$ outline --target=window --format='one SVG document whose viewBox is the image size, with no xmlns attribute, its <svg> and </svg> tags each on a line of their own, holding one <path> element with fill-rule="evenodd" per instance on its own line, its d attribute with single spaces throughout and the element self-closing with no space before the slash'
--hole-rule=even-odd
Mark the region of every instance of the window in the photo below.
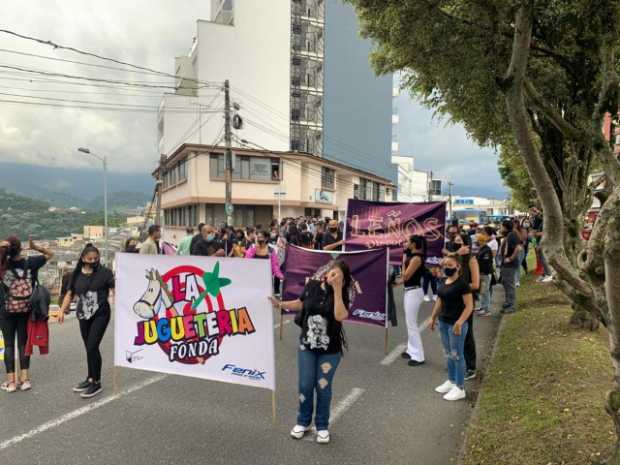
<svg viewBox="0 0 620 465">
<path fill-rule="evenodd" d="M 353 198 L 356 199 L 360 199 L 360 185 L 358 184 L 354 184 L 353 187 Z"/>
<path fill-rule="evenodd" d="M 272 158 L 271 161 L 271 177 L 272 181 L 280 181 L 281 179 L 281 173 L 280 160 L 276 158 Z"/>
<path fill-rule="evenodd" d="M 210 178 L 223 178 L 225 174 L 225 160 L 223 154 L 210 154 Z"/>
<path fill-rule="evenodd" d="M 275 181 L 280 180 L 280 161 L 276 158 L 257 157 L 242 155 L 236 157 L 237 162 L 233 174 L 233 179 L 242 180 Z M 222 154 L 210 154 L 210 179 L 223 179 L 225 176 L 225 156 Z"/>
<path fill-rule="evenodd" d="M 250 179 L 250 157 L 246 156 L 238 156 L 237 172 L 235 177 L 242 179 Z"/>
<path fill-rule="evenodd" d="M 321 185 L 322 189 L 335 190 L 335 170 L 325 167 L 321 167 Z"/>
<path fill-rule="evenodd" d="M 380 185 L 377 183 L 372 183 L 372 194 L 373 192 L 372 199 L 374 201 L 379 201 L 380 199 Z"/>
</svg>

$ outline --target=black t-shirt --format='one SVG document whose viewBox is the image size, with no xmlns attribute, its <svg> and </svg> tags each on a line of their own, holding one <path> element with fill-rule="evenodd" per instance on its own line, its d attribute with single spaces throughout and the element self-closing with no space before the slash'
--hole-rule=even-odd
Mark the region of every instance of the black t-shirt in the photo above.
<svg viewBox="0 0 620 465">
<path fill-rule="evenodd" d="M 200 238 L 194 245 L 191 250 L 191 255 L 206 256 L 211 256 L 215 254 L 220 249 L 224 250 L 225 248 L 224 243 L 217 239 L 210 241 L 205 240 L 204 238 Z"/>
<path fill-rule="evenodd" d="M 531 220 L 531 228 L 537 232 L 542 232 L 543 230 L 543 216 L 541 215 L 536 215 L 538 216 L 533 216 Z"/>
<path fill-rule="evenodd" d="M 300 338 L 301 344 L 308 350 L 320 353 L 330 353 L 330 354 L 342 352 L 343 341 L 342 332 L 342 323 L 335 320 L 334 311 L 333 293 L 323 288 L 320 281 L 316 280 L 310 280 L 306 285 L 300 299 L 303 303 L 301 319 L 302 323 L 302 332 Z M 348 307 L 348 304 L 345 297 L 345 303 Z"/>
<path fill-rule="evenodd" d="M 190 254 L 192 254 L 192 251 L 199 240 L 202 240 L 202 237 L 200 233 L 198 233 L 192 237 L 190 244 Z"/>
<path fill-rule="evenodd" d="M 86 320 L 92 318 L 95 313 L 99 311 L 105 311 L 110 309 L 108 299 L 110 289 L 114 288 L 115 284 L 113 272 L 101 265 L 90 275 L 84 274 L 81 270 L 73 283 L 73 278 L 69 288 L 74 290 L 74 294 L 78 299 L 76 314 L 78 319 Z"/>
<path fill-rule="evenodd" d="M 321 250 L 323 241 L 324 233 L 320 232 L 317 232 L 314 240 L 315 242 L 315 249 L 320 250 Z"/>
<path fill-rule="evenodd" d="M 404 282 L 404 287 L 407 288 L 418 286 L 421 286 L 421 281 L 424 271 L 424 255 L 416 253 L 412 253 L 408 250 L 405 251 L 406 259 L 404 265 L 403 274 L 413 258 L 417 256 L 421 259 L 421 264 L 413 274 L 408 280 Z"/>
<path fill-rule="evenodd" d="M 522 243 L 517 233 L 512 230 L 503 240 L 501 249 L 504 260 L 511 257 L 514 252 L 516 247 Z M 517 260 L 512 261 L 514 262 L 504 263 L 505 266 L 518 266 Z"/>
<path fill-rule="evenodd" d="M 482 275 L 488 275 L 493 273 L 493 258 L 492 251 L 486 243 L 478 252 L 476 257 L 478 261 L 480 273 Z"/>
<path fill-rule="evenodd" d="M 337 232 L 335 238 L 332 232 L 327 232 L 323 234 L 323 235 L 321 243 L 321 247 L 323 250 L 327 246 L 335 243 L 342 240 L 342 234 L 339 232 Z"/>
<path fill-rule="evenodd" d="M 442 302 L 442 308 L 438 318 L 444 322 L 452 325 L 460 318 L 465 307 L 463 296 L 471 293 L 469 282 L 461 277 L 451 284 L 444 283 L 438 290 L 438 295 Z"/>
</svg>

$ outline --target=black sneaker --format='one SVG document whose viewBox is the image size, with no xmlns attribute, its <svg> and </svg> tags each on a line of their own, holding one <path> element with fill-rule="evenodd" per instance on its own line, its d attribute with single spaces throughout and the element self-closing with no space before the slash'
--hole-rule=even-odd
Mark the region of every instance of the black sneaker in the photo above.
<svg viewBox="0 0 620 465">
<path fill-rule="evenodd" d="M 403 359 L 407 359 L 407 360 L 411 359 L 411 357 L 407 352 L 403 352 L 402 354 L 401 352 L 401 356 Z"/>
<path fill-rule="evenodd" d="M 92 383 L 88 380 L 87 380 L 80 382 L 80 383 L 73 387 L 73 392 L 79 393 L 83 392 L 87 390 L 91 384 Z"/>
<path fill-rule="evenodd" d="M 102 388 L 101 383 L 94 383 L 93 381 L 85 391 L 80 394 L 81 397 L 86 399 L 91 398 L 97 395 L 101 392 L 102 392 Z"/>
<path fill-rule="evenodd" d="M 408 365 L 411 366 L 419 366 L 425 364 L 425 362 L 423 361 L 418 361 L 411 359 L 413 360 L 409 360 Z"/>
<path fill-rule="evenodd" d="M 477 375 L 475 370 L 467 370 L 464 378 L 466 380 L 470 380 L 476 378 Z"/>
</svg>

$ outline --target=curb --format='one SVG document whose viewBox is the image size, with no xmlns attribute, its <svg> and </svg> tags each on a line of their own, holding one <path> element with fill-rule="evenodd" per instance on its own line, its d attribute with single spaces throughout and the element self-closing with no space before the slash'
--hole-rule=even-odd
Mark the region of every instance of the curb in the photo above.
<svg viewBox="0 0 620 465">
<path fill-rule="evenodd" d="M 484 379 L 480 386 L 480 389 L 472 412 L 469 419 L 469 423 L 464 433 L 464 438 L 457 457 L 456 465 L 463 465 L 463 462 L 469 441 L 471 429 L 471 425 L 478 419 L 479 413 L 480 400 L 485 390 Z M 485 367 L 485 376 L 487 370 L 493 363 L 495 359 L 499 344 L 498 343 L 506 321 L 503 314 L 502 316 L 493 344 L 492 350 Z"/>
</svg>

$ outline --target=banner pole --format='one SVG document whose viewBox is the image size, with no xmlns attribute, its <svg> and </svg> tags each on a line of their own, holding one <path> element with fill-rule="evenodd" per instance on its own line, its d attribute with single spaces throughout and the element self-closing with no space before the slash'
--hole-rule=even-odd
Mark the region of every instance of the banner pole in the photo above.
<svg viewBox="0 0 620 465">
<path fill-rule="evenodd" d="M 276 421 L 276 393 L 275 388 L 272 392 L 272 414 L 273 422 L 275 425 Z"/>
<path fill-rule="evenodd" d="M 279 340 L 282 340 L 283 338 L 283 334 L 284 318 L 282 310 L 280 310 L 280 317 L 279 336 Z"/>
</svg>

